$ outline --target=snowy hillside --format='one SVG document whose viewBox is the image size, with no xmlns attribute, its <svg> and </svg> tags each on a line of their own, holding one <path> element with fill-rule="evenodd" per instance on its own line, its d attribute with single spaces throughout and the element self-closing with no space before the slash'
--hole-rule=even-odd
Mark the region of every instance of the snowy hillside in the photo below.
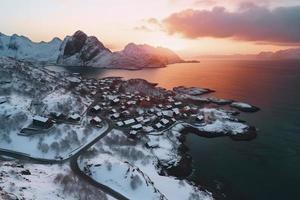
<svg viewBox="0 0 300 200">
<path fill-rule="evenodd" d="M 54 200 L 54 199 L 58 200 L 97 199 L 105 200 L 112 199 L 100 190 L 80 180 L 76 176 L 67 165 L 58 165 L 26 164 L 15 161 L 0 161 L 0 199 L 7 200 L 22 199 L 26 200 L 33 199 Z"/>
<path fill-rule="evenodd" d="M 135 68 L 158 67 L 165 67 L 165 65 L 169 64 L 180 63 L 184 61 L 177 55 L 172 51 L 168 49 L 160 47 L 156 47 L 156 48 L 146 44 L 140 45 L 132 43 L 129 43 L 122 51 L 116 52 L 114 54 L 117 66 L 121 66 L 127 68 Z"/>
<path fill-rule="evenodd" d="M 41 61 L 50 63 L 55 63 L 59 53 L 59 47 L 61 46 L 61 42 L 62 42 L 59 38 L 55 38 L 49 42 L 42 42 L 36 43 L 32 41 L 26 37 L 17 35 L 15 34 L 11 36 L 3 35 L 5 34 L 0 33 L 0 56 L 12 57 L 18 59 L 32 61 Z"/>
<path fill-rule="evenodd" d="M 83 170 L 96 181 L 104 184 L 126 196 L 128 198 L 134 200 L 144 199 L 145 200 L 166 200 L 166 198 L 155 186 L 152 180 L 137 167 L 132 165 L 127 162 L 123 162 L 117 159 L 107 155 L 100 155 L 96 157 L 89 160 L 85 161 L 85 163 L 81 163 L 81 170 Z"/>
</svg>

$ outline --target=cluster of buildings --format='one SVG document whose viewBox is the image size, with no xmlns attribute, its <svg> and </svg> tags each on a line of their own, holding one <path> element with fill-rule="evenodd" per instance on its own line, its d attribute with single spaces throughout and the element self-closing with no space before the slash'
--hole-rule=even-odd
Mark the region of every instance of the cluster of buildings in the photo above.
<svg viewBox="0 0 300 200">
<path fill-rule="evenodd" d="M 162 98 L 158 98 L 146 95 L 142 92 L 137 91 L 130 93 L 120 89 L 123 80 L 115 78 L 100 79 L 102 80 L 90 79 L 83 79 L 74 86 L 74 91 L 81 95 L 86 94 L 93 102 L 89 107 L 86 114 L 91 125 L 98 127 L 102 127 L 102 119 L 108 119 L 111 125 L 126 132 L 131 137 L 135 137 L 141 134 L 145 134 L 153 132 L 160 132 L 168 128 L 178 121 L 183 120 L 194 120 L 203 121 L 203 116 L 199 115 L 197 106 L 188 104 L 175 98 L 171 94 L 166 92 L 165 96 Z M 80 123 L 82 116 L 76 113 L 66 116 L 61 113 L 53 113 L 48 118 L 37 116 L 33 119 L 33 124 L 42 128 L 48 128 L 52 126 L 53 122 L 62 123 Z"/>
<path fill-rule="evenodd" d="M 92 83 L 91 86 L 95 86 L 98 84 L 97 90 L 93 87 L 89 87 L 92 91 L 90 95 L 94 97 L 94 102 L 88 111 L 88 115 L 95 117 L 101 116 L 106 119 L 109 119 L 116 128 L 121 129 L 131 137 L 135 137 L 142 133 L 160 132 L 168 128 L 176 122 L 182 119 L 192 119 L 201 121 L 204 118 L 198 114 L 198 108 L 195 106 L 192 107 L 187 105 L 183 102 L 175 100 L 171 95 L 167 94 L 165 98 L 158 100 L 153 97 L 148 96 L 137 91 L 133 93 L 129 93 L 124 91 L 120 91 L 117 84 L 111 79 L 102 79 L 97 83 Z"/>
</svg>

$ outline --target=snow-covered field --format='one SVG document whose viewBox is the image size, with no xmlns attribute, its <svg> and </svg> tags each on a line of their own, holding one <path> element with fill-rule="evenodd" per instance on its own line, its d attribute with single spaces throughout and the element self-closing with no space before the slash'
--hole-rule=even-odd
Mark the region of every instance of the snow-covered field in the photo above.
<svg viewBox="0 0 300 200">
<path fill-rule="evenodd" d="M 129 163 L 121 161 L 113 157 L 106 154 L 103 154 L 93 158 L 81 164 L 80 168 L 84 171 L 95 180 L 100 183 L 106 185 L 116 191 L 120 193 L 126 197 L 130 199 L 135 199 L 154 200 L 159 199 L 163 200 L 165 198 L 155 186 L 149 177 L 145 174 L 138 168 L 129 164 Z"/>
<path fill-rule="evenodd" d="M 102 174 L 107 172 L 105 167 L 93 167 L 91 175 L 95 180 L 113 187 L 115 183 L 119 181 L 124 169 L 119 167 L 120 163 L 128 162 L 133 166 L 137 168 L 150 179 L 153 183 L 154 187 L 158 189 L 167 199 L 178 199 L 182 200 L 197 199 L 202 199 L 206 200 L 213 199 L 212 194 L 200 188 L 185 180 L 180 180 L 174 177 L 160 175 L 157 164 L 159 158 L 168 158 L 168 154 L 173 152 L 167 150 L 159 152 L 154 152 L 150 149 L 145 148 L 145 144 L 149 141 L 147 138 L 137 143 L 129 140 L 122 132 L 114 130 L 110 133 L 91 148 L 91 153 L 99 154 L 99 156 L 93 157 L 86 157 L 82 156 L 80 159 L 80 165 L 82 169 L 89 164 L 93 163 L 93 165 L 105 162 L 105 160 L 112 161 L 113 164 L 117 158 L 117 165 L 111 173 L 116 173 L 112 176 L 106 178 L 101 177 Z M 115 188 L 120 192 L 125 191 L 130 199 L 140 199 L 135 196 L 136 191 L 130 186 L 130 181 L 124 181 L 122 186 Z M 172 141 L 165 139 L 161 139 L 160 141 L 162 145 Z M 140 181 L 139 187 L 144 190 L 146 189 Z M 160 136 L 150 136 L 153 137 L 162 137 Z M 176 153 L 174 151 L 173 157 Z M 119 174 L 120 176 L 115 175 L 115 174 Z M 114 167 L 114 164 L 110 165 Z"/>
<path fill-rule="evenodd" d="M 33 115 L 31 107 L 31 99 L 17 95 L 10 95 L 7 102 L 0 104 L 1 132 L 0 148 L 11 151 L 27 154 L 31 157 L 49 159 L 63 159 L 67 158 L 72 154 L 79 150 L 103 133 L 108 128 L 107 124 L 100 128 L 93 127 L 89 125 L 89 118 L 84 117 L 80 124 L 76 125 L 70 124 L 56 124 L 48 131 L 36 135 L 26 136 L 19 135 L 21 129 L 31 124 L 34 115 Z M 63 102 L 64 96 L 68 100 L 72 99 L 72 96 L 67 96 L 65 95 L 60 98 L 56 99 L 57 95 L 52 95 L 45 98 L 45 103 L 49 103 L 49 106 L 46 106 L 47 109 L 51 108 L 51 111 L 56 111 L 55 108 L 59 105 L 63 106 L 66 102 L 67 105 L 69 101 Z M 78 106 L 71 104 L 72 108 L 79 111 L 83 111 L 83 109 L 79 110 Z M 54 101 L 49 101 L 50 99 Z M 57 104 L 55 100 L 57 100 Z"/>
<path fill-rule="evenodd" d="M 23 163 L 12 161 L 0 161 L 0 199 L 7 200 L 21 199 L 28 200 L 33 199 L 42 200 L 70 200 L 87 199 L 91 200 L 98 199 L 104 200 L 113 198 L 108 197 L 103 192 L 79 179 L 70 169 L 67 165 L 52 165 L 30 164 Z"/>
<path fill-rule="evenodd" d="M 106 125 L 100 129 L 88 126 L 86 127 L 79 125 L 59 124 L 61 125 L 55 125 L 55 127 L 48 132 L 37 135 L 31 136 L 24 136 L 18 135 L 18 132 L 10 132 L 10 138 L 9 142 L 2 140 L 0 142 L 0 148 L 6 150 L 24 154 L 26 154 L 31 157 L 37 158 L 48 159 L 60 160 L 65 159 L 71 156 L 78 151 L 95 139 L 105 131 L 109 127 Z"/>
<path fill-rule="evenodd" d="M 26 136 L 19 135 L 20 131 L 30 125 L 35 115 L 46 117 L 53 112 L 63 113 L 69 115 L 74 113 L 83 114 L 92 101 L 86 97 L 82 97 L 73 93 L 65 88 L 69 83 L 64 75 L 62 78 L 59 74 L 54 74 L 34 64 L 22 62 L 7 58 L 0 58 L 0 84 L 1 97 L 0 112 L 0 149 L 4 150 L 17 152 L 27 154 L 32 157 L 48 159 L 61 159 L 69 157 L 71 153 L 74 153 L 103 133 L 108 128 L 107 124 L 100 129 L 89 125 L 90 118 L 83 115 L 81 122 L 77 125 L 69 124 L 55 124 L 50 130 L 42 131 L 36 135 Z"/>
<path fill-rule="evenodd" d="M 45 106 L 44 110 L 44 114 L 50 114 L 51 112 L 62 113 L 75 113 L 82 114 L 91 103 L 91 101 L 85 98 L 83 98 L 77 95 L 74 95 L 72 92 L 63 90 L 62 89 L 57 91 L 56 91 L 46 96 L 42 101 L 42 102 Z"/>
</svg>

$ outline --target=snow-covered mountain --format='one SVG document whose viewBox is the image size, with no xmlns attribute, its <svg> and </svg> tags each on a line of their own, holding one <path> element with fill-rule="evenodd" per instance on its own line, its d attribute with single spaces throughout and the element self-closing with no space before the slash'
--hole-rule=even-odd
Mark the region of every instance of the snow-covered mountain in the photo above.
<svg viewBox="0 0 300 200">
<path fill-rule="evenodd" d="M 134 69 L 150 67 L 163 67 L 169 64 L 184 62 L 181 58 L 172 51 L 168 49 L 160 47 L 156 48 L 146 44 L 142 45 L 138 45 L 133 43 L 128 44 L 122 51 L 112 52 L 101 43 L 96 37 L 92 36 L 88 36 L 81 31 L 77 31 L 73 36 L 67 36 L 64 40 L 60 48 L 60 54 L 58 58 L 57 63 L 61 65 L 86 66 L 109 68 L 119 68 Z"/>
<path fill-rule="evenodd" d="M 166 48 L 158 47 L 154 47 L 145 44 L 139 45 L 130 42 L 122 51 L 114 52 L 107 48 L 95 36 L 87 36 L 83 31 L 77 31 L 71 36 L 66 36 L 62 42 L 59 38 L 55 38 L 49 42 L 41 42 L 37 43 L 32 41 L 26 37 L 17 35 L 8 36 L 0 33 L 0 56 L 11 57 L 22 60 L 43 62 L 47 64 L 51 63 L 67 66 L 86 66 L 106 68 L 113 68 L 136 69 L 154 67 L 164 67 L 168 64 L 181 63 L 185 61 L 172 51 Z"/>
<path fill-rule="evenodd" d="M 57 60 L 57 63 L 61 65 L 84 66 L 92 66 L 91 62 L 98 60 L 99 60 L 98 56 L 103 57 L 109 57 L 111 53 L 111 51 L 102 44 L 96 37 L 92 36 L 88 37 L 86 34 L 81 31 L 77 31 L 73 36 L 67 36 L 63 41 L 60 48 L 60 53 Z"/>
<path fill-rule="evenodd" d="M 168 64 L 171 64 L 184 62 L 179 56 L 172 51 L 166 48 L 158 47 L 153 47 L 147 44 L 139 45 L 133 43 L 129 43 L 122 51 L 116 52 L 115 51 L 114 55 L 117 59 L 116 60 L 118 61 L 117 65 L 127 67 L 127 68 L 131 67 L 135 68 L 152 67 L 163 67 Z"/>
<path fill-rule="evenodd" d="M 40 61 L 50 63 L 55 63 L 57 59 L 59 52 L 59 46 L 60 48 L 62 42 L 59 38 L 55 38 L 49 42 L 42 42 L 36 43 L 30 40 L 29 38 L 15 34 L 11 36 L 8 36 L 2 33 L 0 33 L 0 56 L 11 57 L 22 60 L 35 61 Z"/>
<path fill-rule="evenodd" d="M 257 55 L 257 58 L 260 59 L 300 59 L 300 48 L 290 48 L 292 49 L 281 50 L 274 52 L 262 52 Z"/>
</svg>

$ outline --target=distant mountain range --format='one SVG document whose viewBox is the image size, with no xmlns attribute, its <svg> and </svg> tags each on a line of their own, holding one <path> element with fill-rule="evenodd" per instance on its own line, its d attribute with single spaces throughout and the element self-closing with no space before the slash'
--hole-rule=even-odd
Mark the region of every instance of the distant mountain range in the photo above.
<svg viewBox="0 0 300 200">
<path fill-rule="evenodd" d="M 145 44 L 139 45 L 132 43 L 128 44 L 122 51 L 113 52 L 108 48 L 94 36 L 87 36 L 83 31 L 77 31 L 71 36 L 66 36 L 62 42 L 59 38 L 55 38 L 49 42 L 41 42 L 37 43 L 33 42 L 27 37 L 16 35 L 8 36 L 0 33 L 0 56 L 12 57 L 18 59 L 32 61 L 36 61 L 67 66 L 86 66 L 108 68 L 115 68 L 134 69 L 154 67 L 164 67 L 169 64 L 188 62 L 182 59 L 175 53 L 169 49 L 160 47 L 154 47 Z"/>
<path fill-rule="evenodd" d="M 59 38 L 55 38 L 49 42 L 42 42 L 36 43 L 31 41 L 29 38 L 15 34 L 11 36 L 3 35 L 5 34 L 0 33 L 0 56 L 12 57 L 15 58 L 24 60 L 35 61 L 52 62 L 56 62 L 57 58 L 59 54 L 59 48 L 62 42 Z"/>
<path fill-rule="evenodd" d="M 281 51 L 271 52 L 262 52 L 257 55 L 257 58 L 260 59 L 300 59 L 300 48 L 291 48 L 293 49 L 279 50 Z"/>
<path fill-rule="evenodd" d="M 300 59 L 300 48 L 291 48 L 289 49 L 281 50 L 274 52 L 261 52 L 257 54 L 242 54 L 222 55 L 204 55 L 199 58 L 203 59 L 222 59 L 237 60 L 235 59 L 244 60 L 283 60 L 296 59 Z"/>
</svg>

